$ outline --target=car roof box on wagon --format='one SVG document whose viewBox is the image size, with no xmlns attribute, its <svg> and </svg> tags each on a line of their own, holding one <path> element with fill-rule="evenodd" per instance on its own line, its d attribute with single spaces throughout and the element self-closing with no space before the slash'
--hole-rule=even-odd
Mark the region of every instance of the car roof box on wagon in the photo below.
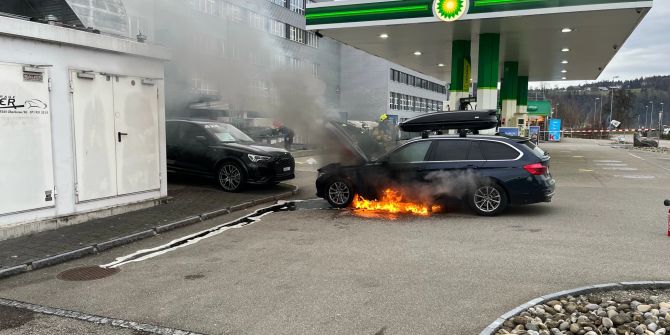
<svg viewBox="0 0 670 335">
<path fill-rule="evenodd" d="M 430 113 L 413 118 L 399 124 L 399 128 L 403 131 L 410 132 L 435 131 L 446 130 L 479 130 L 495 128 L 498 125 L 497 110 L 486 110 L 484 111 L 454 111 Z"/>
</svg>

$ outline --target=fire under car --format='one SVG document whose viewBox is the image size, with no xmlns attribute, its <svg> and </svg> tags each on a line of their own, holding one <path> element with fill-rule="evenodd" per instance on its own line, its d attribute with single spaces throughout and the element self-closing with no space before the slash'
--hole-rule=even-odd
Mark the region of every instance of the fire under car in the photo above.
<svg viewBox="0 0 670 335">
<path fill-rule="evenodd" d="M 316 182 L 317 196 L 324 198 L 335 208 L 344 208 L 351 205 L 357 195 L 368 199 L 377 199 L 389 188 L 400 190 L 406 196 L 422 202 L 450 200 L 465 201 L 476 215 L 495 216 L 502 213 L 511 206 L 547 202 L 551 201 L 555 191 L 555 181 L 549 172 L 550 158 L 548 154 L 525 138 L 471 135 L 479 130 L 492 128 L 497 125 L 495 111 L 433 112 L 398 125 L 402 131 L 423 132 L 423 136 L 412 139 L 388 151 L 383 150 L 367 133 L 347 123 L 329 122 L 326 127 L 338 140 L 341 150 L 350 158 L 320 168 Z M 458 129 L 461 135 L 427 135 L 440 132 L 447 129 Z"/>
</svg>

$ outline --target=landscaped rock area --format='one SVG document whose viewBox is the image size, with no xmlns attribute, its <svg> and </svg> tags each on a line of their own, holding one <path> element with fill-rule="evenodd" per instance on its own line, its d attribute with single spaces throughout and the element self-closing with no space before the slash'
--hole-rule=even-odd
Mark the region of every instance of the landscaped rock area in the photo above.
<svg viewBox="0 0 670 335">
<path fill-rule="evenodd" d="M 650 290 L 614 291 L 589 294 L 575 297 L 569 296 L 554 300 L 529 308 L 520 314 L 505 321 L 497 334 L 557 335 L 561 334 L 576 335 L 602 335 L 606 334 L 621 335 L 670 335 L 670 290 Z"/>
</svg>

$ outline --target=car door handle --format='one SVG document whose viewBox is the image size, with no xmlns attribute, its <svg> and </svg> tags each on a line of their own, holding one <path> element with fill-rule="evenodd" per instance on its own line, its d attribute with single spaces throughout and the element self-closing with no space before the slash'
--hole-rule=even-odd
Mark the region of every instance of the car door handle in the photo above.
<svg viewBox="0 0 670 335">
<path fill-rule="evenodd" d="M 122 136 L 127 136 L 128 134 L 126 133 L 118 132 L 118 142 L 122 142 Z"/>
</svg>

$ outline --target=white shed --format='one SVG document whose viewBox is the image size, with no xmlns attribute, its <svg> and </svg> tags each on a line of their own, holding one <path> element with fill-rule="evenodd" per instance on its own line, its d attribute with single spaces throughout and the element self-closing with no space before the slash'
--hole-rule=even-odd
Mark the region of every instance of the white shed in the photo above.
<svg viewBox="0 0 670 335">
<path fill-rule="evenodd" d="M 94 217 L 104 216 L 153 205 L 167 196 L 165 143 L 164 64 L 169 58 L 169 50 L 158 46 L 59 26 L 0 16 L 0 164 L 0 240 L 75 223 Z"/>
</svg>

